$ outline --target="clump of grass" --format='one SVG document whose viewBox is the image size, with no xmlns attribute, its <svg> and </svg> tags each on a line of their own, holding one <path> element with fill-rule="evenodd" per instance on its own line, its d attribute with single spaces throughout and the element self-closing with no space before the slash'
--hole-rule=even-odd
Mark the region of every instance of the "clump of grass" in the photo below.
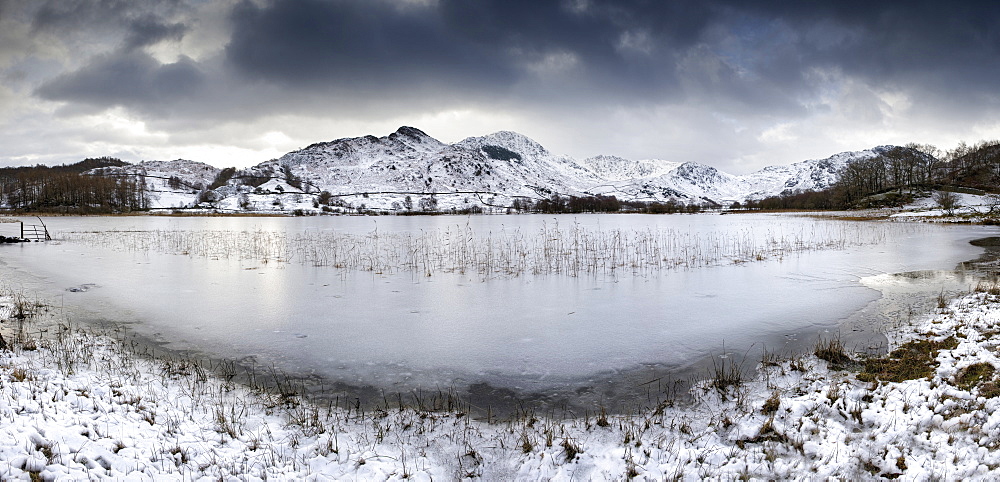
<svg viewBox="0 0 1000 482">
<path fill-rule="evenodd" d="M 17 320 L 24 320 L 35 317 L 39 314 L 40 309 L 44 307 L 42 304 L 37 301 L 28 299 L 22 292 L 11 292 L 7 295 L 11 297 L 12 307 L 12 312 L 11 317 Z"/>
<path fill-rule="evenodd" d="M 938 295 L 937 300 L 937 308 L 939 309 L 943 309 L 947 308 L 949 300 L 942 290 L 940 294 Z"/>
<path fill-rule="evenodd" d="M 608 427 L 610 424 L 607 417 L 607 413 L 604 407 L 602 406 L 598 417 L 596 421 L 596 425 L 602 427 Z"/>
<path fill-rule="evenodd" d="M 825 340 L 821 336 L 816 345 L 814 351 L 815 356 L 828 362 L 835 367 L 842 366 L 851 362 L 852 360 L 845 350 L 844 346 L 839 337 L 830 338 Z"/>
<path fill-rule="evenodd" d="M 534 448 L 533 442 L 526 431 L 521 434 L 521 438 L 519 446 L 523 454 L 528 454 L 532 452 Z"/>
<path fill-rule="evenodd" d="M 981 384 L 982 382 L 991 380 L 996 370 L 991 363 L 981 362 L 966 367 L 960 371 L 956 378 L 956 382 L 957 386 L 965 390 L 969 390 Z"/>
<path fill-rule="evenodd" d="M 17 367 L 10 371 L 9 375 L 12 381 L 19 382 L 23 382 L 31 378 L 31 377 L 27 370 L 21 367 Z"/>
<path fill-rule="evenodd" d="M 724 396 L 729 392 L 730 388 L 738 388 L 744 384 L 744 377 L 741 366 L 735 362 L 732 358 L 726 358 L 718 361 L 713 357 L 713 365 L 709 385 L 716 390 L 719 394 Z"/>
<path fill-rule="evenodd" d="M 979 396 L 986 398 L 995 398 L 1000 396 L 1000 385 L 996 381 L 987 381 L 979 385 Z"/>
<path fill-rule="evenodd" d="M 931 377 L 937 365 L 935 360 L 940 350 L 947 350 L 957 348 L 958 342 L 954 336 L 939 341 L 929 340 L 916 340 L 906 343 L 884 357 L 872 358 L 865 361 L 863 369 L 857 376 L 858 380 L 870 382 L 881 380 L 881 381 L 894 382 Z"/>
<path fill-rule="evenodd" d="M 761 362 L 760 360 L 761 366 L 765 368 L 782 366 L 780 365 L 783 360 L 781 356 L 764 348 L 762 351 Z"/>
<path fill-rule="evenodd" d="M 831 405 L 835 403 L 841 396 L 841 392 L 839 383 L 832 383 L 828 388 L 826 394 L 827 399 L 829 400 Z"/>
<path fill-rule="evenodd" d="M 579 454 L 583 452 L 582 448 L 574 442 L 568 438 L 563 440 L 561 445 L 564 451 L 565 460 L 568 462 L 571 462 L 576 459 Z"/>
<path fill-rule="evenodd" d="M 761 409 L 761 413 L 766 415 L 776 413 L 780 407 L 780 394 L 776 391 L 766 400 Z"/>
<path fill-rule="evenodd" d="M 977 284 L 975 290 L 977 292 L 986 293 L 995 296 L 1000 296 L 1000 283 L 996 280 L 992 280 L 988 281 L 984 280 L 980 280 Z"/>
<path fill-rule="evenodd" d="M 778 430 L 774 425 L 774 418 L 773 415 L 763 423 L 757 434 L 753 437 L 744 438 L 736 441 L 737 446 L 742 449 L 745 449 L 746 444 L 755 444 L 767 442 L 776 442 L 782 444 L 789 442 L 788 436 Z"/>
</svg>

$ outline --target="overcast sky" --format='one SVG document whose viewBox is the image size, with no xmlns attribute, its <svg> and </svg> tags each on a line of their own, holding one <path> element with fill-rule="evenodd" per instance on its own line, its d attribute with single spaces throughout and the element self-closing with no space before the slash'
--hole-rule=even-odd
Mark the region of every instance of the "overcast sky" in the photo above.
<svg viewBox="0 0 1000 482">
<path fill-rule="evenodd" d="M 846 1 L 470 0 L 0 0 L 0 166 L 75 162 L 90 156 L 115 156 L 131 162 L 185 158 L 221 166 L 250 166 L 315 142 L 372 134 L 384 136 L 402 125 L 414 126 L 445 142 L 511 129 L 537 140 L 554 153 L 583 158 L 605 153 L 629 158 L 703 162 L 734 174 L 883 144 L 930 143 L 947 150 L 960 142 L 1000 138 L 1000 2 Z"/>
</svg>

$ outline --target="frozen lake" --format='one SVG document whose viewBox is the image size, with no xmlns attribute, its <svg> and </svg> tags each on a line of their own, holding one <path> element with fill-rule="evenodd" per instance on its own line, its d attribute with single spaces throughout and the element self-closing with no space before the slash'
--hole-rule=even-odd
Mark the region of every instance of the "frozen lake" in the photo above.
<svg viewBox="0 0 1000 482">
<path fill-rule="evenodd" d="M 0 247 L 0 267 L 8 286 L 60 300 L 68 314 L 78 319 L 129 323 L 129 330 L 173 348 L 259 364 L 352 386 L 408 393 L 414 390 L 491 390 L 548 401 L 581 400 L 610 405 L 640 394 L 645 383 L 716 354 L 747 355 L 752 367 L 764 347 L 777 352 L 812 346 L 819 334 L 841 333 L 854 344 L 878 343 L 878 324 L 898 321 L 918 303 L 943 291 L 967 289 L 972 282 L 948 271 L 982 252 L 968 241 L 996 234 L 996 228 L 905 223 L 847 222 L 786 215 L 706 215 L 620 215 L 252 218 L 248 217 L 70 217 L 45 219 L 56 241 Z"/>
</svg>

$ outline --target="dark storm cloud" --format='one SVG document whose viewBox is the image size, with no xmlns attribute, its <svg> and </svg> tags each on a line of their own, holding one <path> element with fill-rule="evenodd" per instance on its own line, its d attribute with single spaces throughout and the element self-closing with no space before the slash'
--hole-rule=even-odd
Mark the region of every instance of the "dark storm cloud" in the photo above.
<svg viewBox="0 0 1000 482">
<path fill-rule="evenodd" d="M 150 15 L 138 18 L 130 23 L 125 47 L 130 50 L 156 44 L 163 41 L 170 40 L 180 40 L 188 30 L 187 26 L 180 23 L 173 23 L 167 24 Z"/>
<path fill-rule="evenodd" d="M 996 95 L 995 79 L 1000 75 L 1000 5 L 992 3 L 767 1 L 535 0 L 281 0 L 238 3 L 229 16 L 232 35 L 221 55 L 163 65 L 141 51 L 143 47 L 184 37 L 189 27 L 167 14 L 184 8 L 175 1 L 152 3 L 117 0 L 70 0 L 47 3 L 35 16 L 35 29 L 83 28 L 87 24 L 120 26 L 123 38 L 115 50 L 96 56 L 85 67 L 50 80 L 35 92 L 46 99 L 81 103 L 94 107 L 122 105 L 153 114 L 178 114 L 176 102 L 204 98 L 187 104 L 187 115 L 201 115 L 214 107 L 213 115 L 243 118 L 258 108 L 260 114 L 341 108 L 337 112 L 370 106 L 367 116 L 398 115 L 399 111 L 459 105 L 492 106 L 565 113 L 584 106 L 640 106 L 650 104 L 695 104 L 736 115 L 756 112 L 793 118 L 806 115 L 807 103 L 823 94 L 828 75 L 862 79 L 871 88 L 903 89 L 922 98 L 973 106 Z"/>
<path fill-rule="evenodd" d="M 621 54 L 620 39 L 630 31 L 640 35 L 654 35 L 657 45 L 675 49 L 693 43 L 707 14 L 668 6 L 652 7 L 650 2 L 617 2 L 574 9 L 570 3 L 523 0 L 444 0 L 426 5 L 408 5 L 403 2 L 373 1 L 365 2 L 308 0 L 302 1 L 278 1 L 261 8 L 247 1 L 233 11 L 233 36 L 225 54 L 232 66 L 247 76 L 292 85 L 347 87 L 406 88 L 408 83 L 433 82 L 444 88 L 466 88 L 504 91 L 519 82 L 532 80 L 532 66 L 543 67 L 552 56 L 568 55 L 577 62 L 570 87 L 588 82 L 599 88 L 611 83 L 649 88 L 651 83 L 665 82 L 672 86 L 670 50 L 660 62 Z"/>
<path fill-rule="evenodd" d="M 928 88 L 947 95 L 979 94 L 995 91 L 995 80 L 1000 72 L 1000 2 L 945 2 L 925 1 L 752 2 L 733 4 L 732 9 L 780 21 L 794 32 L 785 53 L 760 70 L 767 77 L 796 76 L 814 66 L 834 68 L 877 84 L 887 83 Z"/>
<path fill-rule="evenodd" d="M 172 0 L 153 2 L 138 2 L 131 0 L 50 0 L 41 5 L 35 14 L 32 23 L 32 28 L 36 31 L 44 31 L 65 36 L 68 33 L 84 34 L 89 38 L 123 36 L 124 48 L 130 50 L 155 44 L 167 40 L 179 40 L 188 29 L 185 24 L 164 20 L 168 16 L 184 9 L 181 0 Z"/>
<path fill-rule="evenodd" d="M 307 0 L 292 2 L 281 2 L 262 8 L 248 2 L 236 7 L 232 16 L 234 31 L 225 55 L 235 68 L 249 76 L 292 85 L 356 86 L 374 81 L 402 86 L 409 82 L 432 80 L 452 84 L 474 83 L 501 85 L 512 80 L 515 73 L 494 46 L 488 43 L 461 38 L 448 28 L 437 10 L 422 7 L 396 8 L 383 1 L 349 2 Z"/>
<path fill-rule="evenodd" d="M 998 68 L 998 4 L 959 2 L 681 2 L 621 1 L 443 0 L 423 6 L 381 1 L 275 1 L 262 8 L 246 2 L 233 13 L 234 35 L 226 53 L 233 66 L 247 76 L 293 85 L 355 86 L 360 84 L 399 89 L 413 81 L 434 81 L 446 85 L 500 90 L 528 77 L 524 63 L 539 62 L 552 52 L 571 52 L 580 62 L 573 86 L 629 90 L 635 94 L 670 94 L 675 87 L 678 64 L 694 45 L 707 44 L 705 52 L 732 62 L 707 35 L 715 28 L 729 33 L 748 48 L 745 58 L 720 66 L 723 77 L 716 93 L 738 97 L 769 85 L 801 90 L 810 67 L 837 67 L 875 82 L 942 83 L 983 90 Z M 649 50 L 643 56 L 625 52 L 629 36 L 642 39 Z M 784 34 L 767 43 L 768 30 L 784 28 Z M 760 102 L 772 101 L 766 94 Z M 744 69 L 736 79 L 736 68 Z M 963 70 L 974 70 L 970 78 Z"/>
<path fill-rule="evenodd" d="M 40 87 L 35 93 L 43 98 L 54 100 L 69 100 L 98 108 L 122 106 L 148 112 L 152 106 L 168 110 L 170 104 L 181 100 L 198 96 L 206 78 L 195 62 L 185 57 L 174 63 L 162 64 L 143 52 L 134 51 L 98 57 L 81 70 L 57 78 Z"/>
</svg>

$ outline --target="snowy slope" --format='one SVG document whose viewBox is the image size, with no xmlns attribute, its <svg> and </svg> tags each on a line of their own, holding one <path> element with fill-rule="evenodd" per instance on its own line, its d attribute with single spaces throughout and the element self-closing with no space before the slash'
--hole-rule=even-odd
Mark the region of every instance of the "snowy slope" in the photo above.
<svg viewBox="0 0 1000 482">
<path fill-rule="evenodd" d="M 128 176 L 143 176 L 151 208 L 185 207 L 193 205 L 199 191 L 210 185 L 219 173 L 221 169 L 202 162 L 180 159 L 169 161 L 144 161 L 137 164 L 118 167 L 108 167 L 95 169 L 89 172 L 95 175 Z M 171 177 L 176 180 L 171 182 Z"/>
<path fill-rule="evenodd" d="M 591 192 L 598 194 L 615 195 L 621 198 L 652 201 L 679 200 L 690 202 L 712 202 L 725 205 L 735 201 L 742 201 L 802 191 L 826 189 L 836 181 L 838 171 L 852 161 L 874 157 L 888 150 L 890 146 L 881 146 L 869 150 L 840 153 L 825 159 L 805 161 L 785 166 L 770 166 L 749 174 L 740 176 L 724 173 L 710 166 L 690 162 L 677 165 L 662 173 L 654 173 L 648 176 L 631 178 L 619 173 L 613 177 L 609 175 L 609 183 L 593 188 Z M 606 159 L 600 169 L 604 172 L 613 172 Z M 629 173 L 642 173 L 641 167 L 623 171 Z M 636 164 L 635 161 L 621 160 L 618 165 Z M 660 166 L 669 166 L 664 162 Z"/>
<path fill-rule="evenodd" d="M 791 193 L 796 191 L 819 190 L 829 187 L 838 180 L 838 172 L 848 164 L 855 161 L 876 157 L 890 150 L 893 146 L 881 146 L 866 150 L 840 153 L 825 159 L 804 161 L 786 166 L 771 166 L 742 177 L 745 186 L 752 190 L 744 199 L 758 199 L 779 194 Z"/>
<path fill-rule="evenodd" d="M 600 176 L 609 181 L 621 181 L 646 178 L 663 175 L 680 166 L 681 163 L 662 160 L 631 160 L 615 156 L 601 155 L 583 160 L 583 164 Z"/>
</svg>

